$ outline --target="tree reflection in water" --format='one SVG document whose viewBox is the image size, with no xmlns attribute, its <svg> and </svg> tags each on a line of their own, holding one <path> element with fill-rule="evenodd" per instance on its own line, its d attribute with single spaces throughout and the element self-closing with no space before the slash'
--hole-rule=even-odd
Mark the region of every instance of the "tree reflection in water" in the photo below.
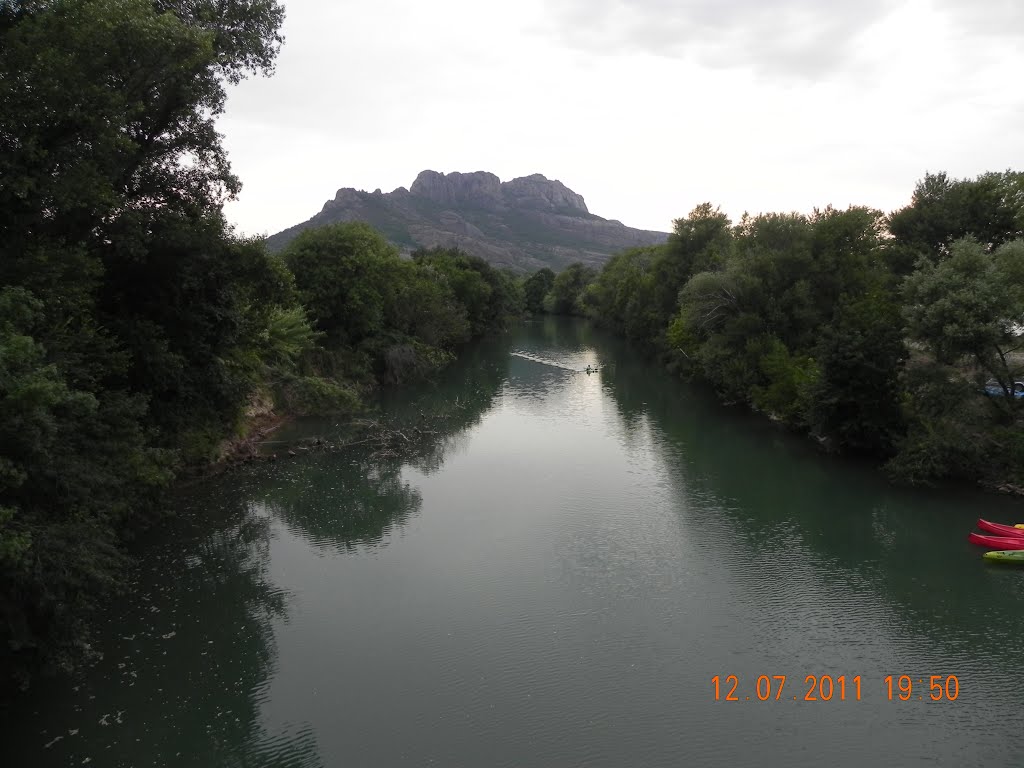
<svg viewBox="0 0 1024 768">
<path fill-rule="evenodd" d="M 85 764 L 119 766 L 158 765 L 277 766 L 312 768 L 320 765 L 315 738 L 303 723 L 275 733 L 260 721 L 261 704 L 275 666 L 274 625 L 285 617 L 288 597 L 269 579 L 270 520 L 245 491 L 252 478 L 236 477 L 202 489 L 193 488 L 177 504 L 179 518 L 137 546 L 138 562 L 129 593 L 105 612 L 97 637 L 102 659 L 70 680 L 63 678 L 40 681 L 3 720 L 0 731 L 11 765 L 60 766 Z"/>
<path fill-rule="evenodd" d="M 1015 587 L 1019 572 L 983 567 L 978 553 L 963 541 L 979 514 L 1008 522 L 1024 518 L 1020 501 L 985 495 L 966 488 L 923 490 L 892 485 L 878 467 L 847 458 L 823 456 L 807 438 L 789 433 L 767 419 L 744 408 L 722 406 L 705 387 L 681 384 L 653 362 L 642 365 L 624 343 L 609 336 L 599 338 L 602 358 L 623 363 L 610 366 L 602 376 L 606 392 L 616 407 L 626 439 L 646 441 L 657 448 L 681 509 L 687 510 L 687 534 L 700 539 L 723 560 L 733 558 L 745 570 L 755 562 L 761 570 L 775 563 L 800 563 L 825 581 L 868 593 L 883 604 L 893 606 L 908 636 L 924 627 L 942 627 L 938 641 L 950 651 L 1010 660 L 1024 652 L 1024 597 Z"/>
<path fill-rule="evenodd" d="M 493 341 L 468 348 L 458 362 L 431 381 L 385 393 L 365 432 L 354 437 L 356 443 L 335 453 L 319 453 L 278 466 L 267 474 L 265 484 L 251 497 L 261 499 L 268 512 L 284 523 L 291 532 L 319 547 L 343 552 L 384 546 L 421 509 L 422 497 L 403 477 L 404 468 L 411 467 L 427 475 L 441 469 L 447 456 L 465 448 L 468 433 L 492 406 L 508 376 L 507 341 Z"/>
</svg>

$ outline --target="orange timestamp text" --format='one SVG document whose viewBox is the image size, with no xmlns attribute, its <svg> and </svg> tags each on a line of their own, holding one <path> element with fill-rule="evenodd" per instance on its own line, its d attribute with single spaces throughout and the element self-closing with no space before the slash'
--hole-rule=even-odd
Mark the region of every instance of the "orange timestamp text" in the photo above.
<svg viewBox="0 0 1024 768">
<path fill-rule="evenodd" d="M 862 700 L 863 676 L 806 675 L 796 695 L 787 695 L 785 689 L 788 675 L 759 675 L 751 688 L 748 682 L 745 686 L 737 675 L 715 676 L 711 678 L 715 701 L 781 701 L 786 699 L 807 701 Z M 959 696 L 959 681 L 956 675 L 932 675 L 915 679 L 909 675 L 888 675 L 883 678 L 883 692 L 889 701 L 897 700 L 907 701 L 912 699 L 938 701 L 955 701 Z"/>
</svg>

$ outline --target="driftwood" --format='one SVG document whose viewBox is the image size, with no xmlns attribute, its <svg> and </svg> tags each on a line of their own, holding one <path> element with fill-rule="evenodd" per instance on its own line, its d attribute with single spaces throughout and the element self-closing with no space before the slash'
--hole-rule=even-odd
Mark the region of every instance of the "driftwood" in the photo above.
<svg viewBox="0 0 1024 768">
<path fill-rule="evenodd" d="M 439 431 L 423 426 L 415 426 L 404 429 L 398 429 L 370 419 L 359 419 L 349 423 L 356 430 L 350 439 L 333 441 L 317 436 L 299 438 L 292 440 L 273 440 L 261 439 L 273 430 L 259 431 L 238 445 L 215 466 L 221 471 L 229 466 L 254 462 L 277 461 L 317 453 L 341 451 L 355 446 L 368 445 L 374 447 L 369 457 L 372 460 L 394 458 L 408 454 L 411 449 L 422 447 L 425 442 L 435 440 Z"/>
<path fill-rule="evenodd" d="M 374 449 L 371 454 L 370 459 L 396 458 L 408 454 L 411 449 L 422 447 L 426 441 L 432 442 L 438 434 L 436 430 L 418 426 L 414 426 L 403 431 L 380 423 L 374 420 L 362 420 L 352 423 L 370 434 L 357 442 L 374 444 Z M 356 443 L 348 443 L 345 447 Z"/>
</svg>

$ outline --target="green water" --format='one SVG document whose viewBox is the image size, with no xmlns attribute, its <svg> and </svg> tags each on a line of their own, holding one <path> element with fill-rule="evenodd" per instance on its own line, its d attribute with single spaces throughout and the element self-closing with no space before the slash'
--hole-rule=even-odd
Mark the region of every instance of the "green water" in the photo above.
<svg viewBox="0 0 1024 768">
<path fill-rule="evenodd" d="M 111 608 L 101 631 L 102 662 L 74 679 L 42 682 L 0 724 L 3 766 L 914 766 L 1021 766 L 1024 758 L 1024 570 L 987 565 L 965 539 L 977 516 L 1010 523 L 1024 520 L 1021 503 L 969 493 L 911 492 L 890 487 L 870 468 L 819 456 L 809 443 L 677 382 L 618 342 L 580 323 L 547 320 L 476 347 L 435 382 L 388 395 L 377 418 L 404 433 L 384 453 L 373 443 L 253 466 L 177 493 L 178 519 L 157 537 L 140 543 L 135 593 Z M 807 675 L 846 676 L 846 700 L 805 701 Z M 288 442 L 313 435 L 334 439 L 345 427 L 316 421 L 293 425 L 274 437 Z M 958 677 L 956 701 L 929 701 L 928 676 Z M 781 700 L 757 701 L 757 676 L 787 675 Z M 909 701 L 887 700 L 886 675 L 908 675 L 915 683 Z M 714 701 L 714 676 L 737 675 L 736 702 Z M 860 675 L 861 699 L 855 700 L 853 677 Z"/>
</svg>

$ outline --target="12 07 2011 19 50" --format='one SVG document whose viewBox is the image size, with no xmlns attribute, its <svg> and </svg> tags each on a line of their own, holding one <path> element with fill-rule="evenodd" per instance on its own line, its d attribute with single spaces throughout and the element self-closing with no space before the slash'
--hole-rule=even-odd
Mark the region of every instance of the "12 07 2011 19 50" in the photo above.
<svg viewBox="0 0 1024 768">
<path fill-rule="evenodd" d="M 821 675 L 809 674 L 803 677 L 802 685 L 795 682 L 799 677 L 794 678 L 788 691 L 786 686 L 791 677 L 784 674 L 764 675 L 745 680 L 736 675 L 716 675 L 711 678 L 714 701 L 844 701 L 849 700 L 860 701 L 864 695 L 876 691 L 890 701 L 956 701 L 959 696 L 959 678 L 955 675 L 931 675 L 916 677 L 909 675 L 886 675 L 880 680 L 859 675 Z"/>
</svg>

